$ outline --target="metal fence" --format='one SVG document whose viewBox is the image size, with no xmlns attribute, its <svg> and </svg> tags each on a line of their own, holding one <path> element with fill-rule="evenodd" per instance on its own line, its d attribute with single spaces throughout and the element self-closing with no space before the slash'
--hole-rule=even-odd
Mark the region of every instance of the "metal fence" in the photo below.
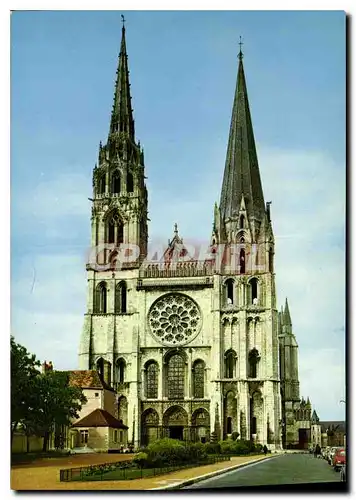
<svg viewBox="0 0 356 500">
<path fill-rule="evenodd" d="M 91 481 L 114 480 L 130 480 L 156 476 L 180 470 L 197 466 L 213 464 L 219 462 L 226 461 L 230 461 L 231 457 L 226 455 L 217 455 L 208 457 L 202 460 L 182 465 L 170 465 L 166 467 L 148 468 L 142 468 L 138 466 L 134 466 L 131 461 L 125 461 L 101 464 L 85 467 L 60 470 L 60 481 L 64 482 L 73 481 Z"/>
</svg>

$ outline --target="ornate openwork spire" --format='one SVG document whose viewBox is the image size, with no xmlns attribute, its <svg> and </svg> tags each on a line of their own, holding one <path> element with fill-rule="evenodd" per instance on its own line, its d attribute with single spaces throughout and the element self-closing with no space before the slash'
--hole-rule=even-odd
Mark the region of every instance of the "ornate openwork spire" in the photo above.
<svg viewBox="0 0 356 500">
<path fill-rule="evenodd" d="M 223 221 L 233 216 L 239 211 L 242 195 L 244 196 L 248 216 L 254 216 L 260 220 L 265 212 L 264 199 L 259 169 L 249 105 L 243 63 L 243 54 L 241 49 L 242 43 L 240 38 L 240 50 L 238 56 L 239 61 L 237 81 L 232 113 L 228 145 L 222 189 L 220 203 L 220 208 Z"/>
<path fill-rule="evenodd" d="M 115 88 L 114 101 L 111 118 L 110 129 L 110 134 L 117 133 L 125 133 L 134 141 L 135 132 L 134 127 L 133 112 L 131 104 L 130 87 L 129 79 L 128 60 L 126 49 L 125 28 L 125 20 L 123 15 L 122 18 L 123 23 L 122 28 L 122 33 L 121 46 L 120 50 Z"/>
</svg>

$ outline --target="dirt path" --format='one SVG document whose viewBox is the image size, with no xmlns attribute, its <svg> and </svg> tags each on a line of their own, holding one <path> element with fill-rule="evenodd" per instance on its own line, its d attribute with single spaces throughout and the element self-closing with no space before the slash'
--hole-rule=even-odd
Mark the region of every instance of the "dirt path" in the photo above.
<svg viewBox="0 0 356 500">
<path fill-rule="evenodd" d="M 65 468 L 77 467 L 108 462 L 113 462 L 126 459 L 131 458 L 131 455 L 117 455 L 97 454 L 99 455 L 72 456 L 67 458 L 53 459 L 44 459 L 36 463 L 12 467 L 11 472 L 11 489 L 16 490 L 25 490 L 29 491 L 36 490 L 102 490 L 145 490 L 162 487 L 171 484 L 219 470 L 258 459 L 262 459 L 265 457 L 234 457 L 228 462 L 224 462 L 187 469 L 151 478 L 140 479 L 129 481 L 107 481 L 63 482 L 59 482 L 59 470 Z"/>
</svg>

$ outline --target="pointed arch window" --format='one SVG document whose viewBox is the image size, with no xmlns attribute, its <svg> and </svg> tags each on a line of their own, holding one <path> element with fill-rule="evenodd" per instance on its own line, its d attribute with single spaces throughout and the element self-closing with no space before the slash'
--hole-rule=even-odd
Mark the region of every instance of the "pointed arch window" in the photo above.
<svg viewBox="0 0 356 500">
<path fill-rule="evenodd" d="M 236 355 L 235 351 L 231 350 L 225 353 L 225 378 L 230 379 L 235 377 L 236 369 Z"/>
<path fill-rule="evenodd" d="M 240 229 L 244 229 L 245 225 L 245 218 L 243 214 L 240 217 Z"/>
<path fill-rule="evenodd" d="M 252 417 L 251 422 L 251 434 L 257 434 L 257 419 L 254 415 L 254 417 Z"/>
<path fill-rule="evenodd" d="M 257 278 L 252 278 L 249 283 L 250 289 L 250 298 L 251 302 L 253 305 L 257 305 L 258 301 L 258 282 Z"/>
<path fill-rule="evenodd" d="M 118 313 L 126 313 L 127 311 L 127 287 L 126 282 L 122 281 L 123 282 L 118 283 L 116 287 L 115 294 L 115 312 Z"/>
<path fill-rule="evenodd" d="M 127 175 L 127 192 L 131 193 L 132 192 L 134 191 L 134 181 L 133 174 L 130 172 L 128 172 Z"/>
<path fill-rule="evenodd" d="M 249 377 L 252 378 L 257 378 L 257 366 L 260 359 L 259 353 L 258 352 L 255 348 L 250 351 L 248 358 L 249 362 Z"/>
<path fill-rule="evenodd" d="M 227 425 L 226 430 L 227 434 L 232 434 L 232 417 L 227 417 Z"/>
<path fill-rule="evenodd" d="M 154 399 L 158 398 L 158 365 L 156 362 L 152 361 L 153 362 L 149 362 L 146 368 L 146 397 L 150 399 Z"/>
<path fill-rule="evenodd" d="M 98 313 L 106 313 L 107 311 L 107 286 L 105 282 L 102 282 L 97 285 L 96 289 L 95 298 L 95 312 Z"/>
<path fill-rule="evenodd" d="M 124 241 L 124 233 L 123 224 L 120 222 L 119 221 L 117 228 L 117 244 L 119 245 L 123 243 Z"/>
<path fill-rule="evenodd" d="M 229 305 L 234 304 L 234 281 L 233 279 L 229 279 L 225 281 L 226 299 L 226 303 Z"/>
<path fill-rule="evenodd" d="M 168 361 L 168 371 L 167 375 L 168 383 L 168 399 L 184 399 L 185 373 L 185 364 L 184 360 L 181 355 L 175 353 Z"/>
<path fill-rule="evenodd" d="M 199 360 L 194 363 L 193 368 L 193 397 L 196 398 L 204 398 L 204 390 L 205 368 L 205 363 L 201 360 Z"/>
<path fill-rule="evenodd" d="M 125 382 L 126 374 L 126 363 L 124 359 L 120 358 L 121 359 L 118 359 L 116 363 L 117 375 L 117 381 L 119 384 L 123 384 Z"/>
<path fill-rule="evenodd" d="M 100 380 L 103 381 L 104 379 L 104 360 L 103 358 L 99 358 L 96 363 L 96 368 L 99 375 Z"/>
<path fill-rule="evenodd" d="M 108 217 L 107 222 L 107 243 L 118 244 L 123 243 L 123 224 L 121 219 L 119 213 L 115 211 L 112 215 Z"/>
<path fill-rule="evenodd" d="M 245 250 L 242 248 L 240 251 L 239 260 L 240 270 L 240 274 L 245 274 Z"/>
<path fill-rule="evenodd" d="M 106 176 L 105 174 L 101 174 L 98 178 L 97 182 L 97 186 L 98 194 L 105 194 L 106 188 Z"/>
<path fill-rule="evenodd" d="M 111 189 L 113 194 L 119 194 L 121 191 L 121 178 L 120 173 L 119 171 L 115 171 L 112 176 L 112 180 Z"/>
<path fill-rule="evenodd" d="M 108 243 L 115 243 L 115 228 L 116 222 L 114 218 L 112 218 L 109 220 L 108 227 Z"/>
<path fill-rule="evenodd" d="M 127 425 L 127 420 L 128 414 L 127 416 L 128 410 L 128 405 L 127 398 L 123 396 L 121 396 L 118 401 L 118 420 L 125 425 Z"/>
</svg>

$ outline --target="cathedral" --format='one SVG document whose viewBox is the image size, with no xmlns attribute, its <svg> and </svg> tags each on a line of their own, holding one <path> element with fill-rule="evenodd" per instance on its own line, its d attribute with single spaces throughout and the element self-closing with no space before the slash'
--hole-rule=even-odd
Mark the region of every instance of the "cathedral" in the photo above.
<svg viewBox="0 0 356 500">
<path fill-rule="evenodd" d="M 136 448 L 162 437 L 204 442 L 233 436 L 267 445 L 271 449 L 307 444 L 310 437 L 311 421 L 311 404 L 300 399 L 298 375 L 298 346 L 293 332 L 288 303 L 278 313 L 274 269 L 275 247 L 270 202 L 265 203 L 251 118 L 241 48 L 238 57 L 238 70 L 220 199 L 213 209 L 213 231 L 206 236 L 209 243 L 204 253 L 186 246 L 176 224 L 167 246 L 162 252 L 150 250 L 148 243 L 148 197 L 143 149 L 136 138 L 131 100 L 125 28 L 123 24 L 113 105 L 107 141 L 99 146 L 98 160 L 93 172 L 93 188 L 91 218 L 91 253 L 87 267 L 87 306 L 79 351 L 79 369 L 97 370 L 102 381 L 115 391 L 117 419 L 128 427 L 128 439 Z"/>
</svg>

